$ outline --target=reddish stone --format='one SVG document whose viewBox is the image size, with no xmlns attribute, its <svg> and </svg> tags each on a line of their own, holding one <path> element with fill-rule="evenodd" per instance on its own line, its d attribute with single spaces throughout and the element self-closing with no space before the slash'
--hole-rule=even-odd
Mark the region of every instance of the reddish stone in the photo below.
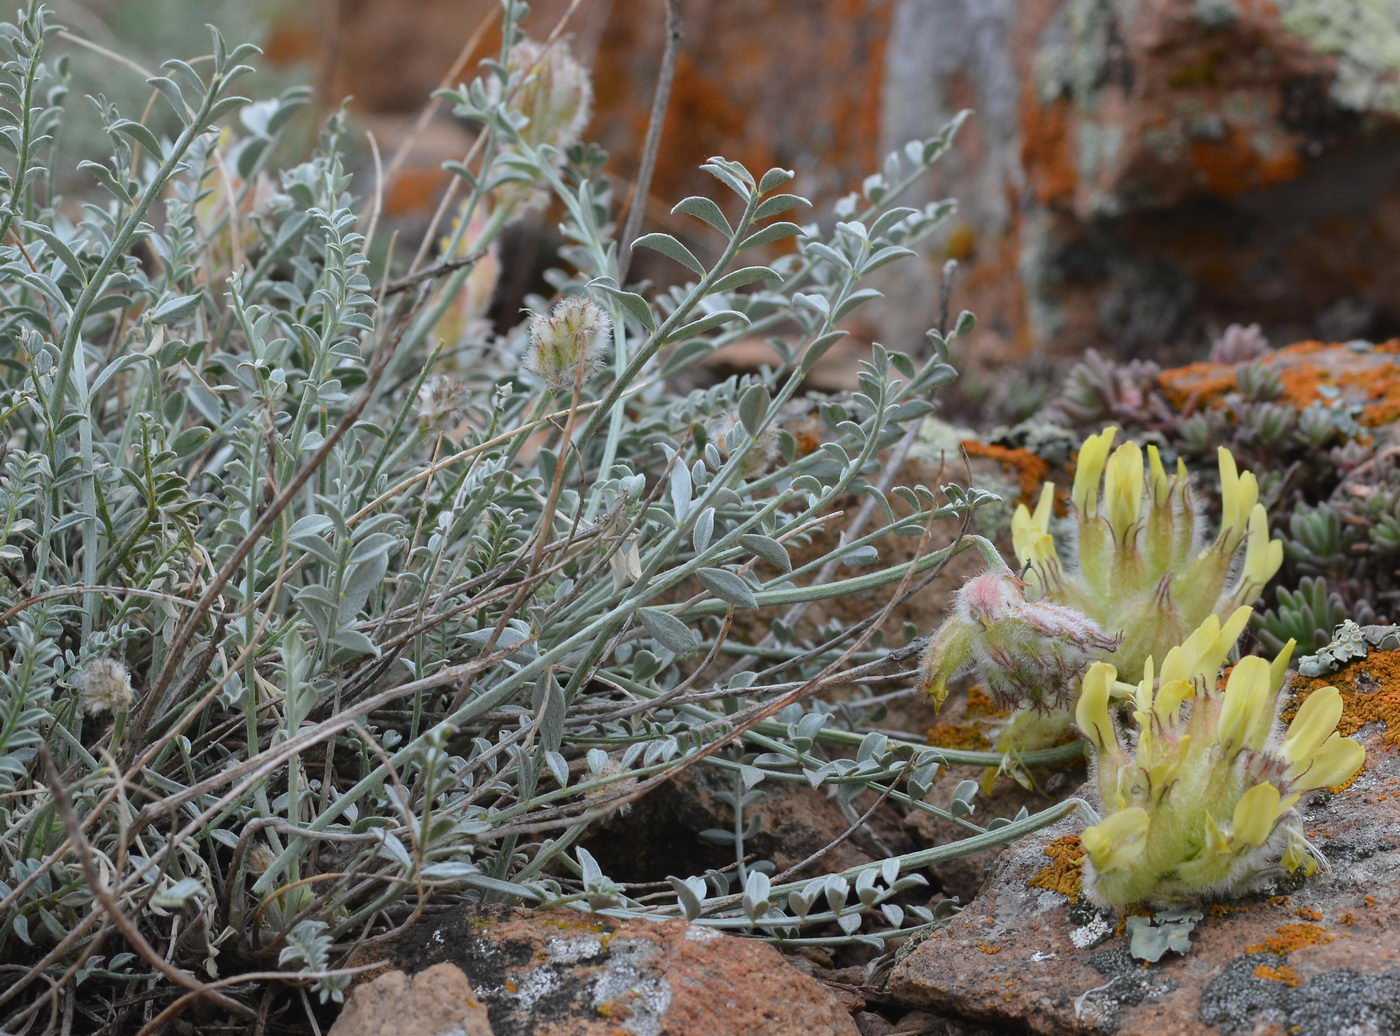
<svg viewBox="0 0 1400 1036">
<path fill-rule="evenodd" d="M 788 964 L 772 945 L 728 936 L 679 920 L 661 922 L 622 920 L 565 909 L 538 911 L 500 907 L 460 908 L 418 923 L 395 947 L 396 964 L 411 973 L 448 960 L 466 972 L 487 1007 L 496 1036 L 610 1036 L 620 1032 L 664 1036 L 764 1034 L 768 1036 L 858 1036 L 857 1028 L 839 999 L 821 983 Z"/>
<path fill-rule="evenodd" d="M 459 1036 L 494 1036 L 485 1007 L 477 998 L 464 974 L 453 964 L 441 962 L 411 977 L 400 971 L 389 971 L 354 989 L 344 1009 L 330 1030 L 330 1036 L 379 1036 L 387 1032 L 432 1034 L 455 1033 Z"/>
</svg>

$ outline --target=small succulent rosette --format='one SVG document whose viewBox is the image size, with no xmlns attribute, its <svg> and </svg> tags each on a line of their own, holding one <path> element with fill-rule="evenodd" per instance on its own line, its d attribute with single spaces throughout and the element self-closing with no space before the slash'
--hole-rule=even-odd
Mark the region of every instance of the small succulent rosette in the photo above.
<svg viewBox="0 0 1400 1036">
<path fill-rule="evenodd" d="M 1293 646 L 1291 641 L 1272 662 L 1256 656 L 1240 659 L 1219 688 L 1218 667 L 1250 613 L 1243 607 L 1224 625 L 1209 619 L 1186 642 L 1168 652 L 1157 675 L 1150 657 L 1131 699 L 1131 732 L 1122 729 L 1112 708 L 1117 672 L 1111 664 L 1095 662 L 1086 673 L 1076 709 L 1076 724 L 1091 744 L 1105 819 L 1083 831 L 1085 893 L 1093 903 L 1120 908 L 1140 904 L 1164 907 L 1246 892 L 1286 872 L 1313 873 L 1321 856 L 1305 839 L 1297 806 L 1306 793 L 1349 781 L 1364 765 L 1365 752 L 1359 742 L 1336 733 L 1344 703 L 1334 687 L 1311 693 L 1285 731 L 1279 721 L 1280 696 Z"/>
</svg>

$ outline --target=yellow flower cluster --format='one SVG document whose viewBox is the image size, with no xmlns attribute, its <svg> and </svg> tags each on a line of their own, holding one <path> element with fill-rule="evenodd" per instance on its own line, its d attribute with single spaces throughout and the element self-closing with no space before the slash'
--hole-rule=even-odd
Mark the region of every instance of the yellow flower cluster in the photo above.
<svg viewBox="0 0 1400 1036">
<path fill-rule="evenodd" d="M 1150 656 L 1131 700 L 1135 745 L 1126 747 L 1111 710 L 1117 672 L 1111 664 L 1096 663 L 1086 672 L 1076 710 L 1076 723 L 1094 749 L 1098 790 L 1108 816 L 1081 835 L 1086 854 L 1086 893 L 1097 903 L 1119 907 L 1140 903 L 1167 905 L 1222 893 L 1244 892 L 1282 871 L 1314 870 L 1316 853 L 1303 836 L 1297 804 L 1306 792 L 1348 781 L 1364 764 L 1364 748 L 1335 730 L 1342 713 L 1341 695 L 1331 687 L 1312 693 L 1284 732 L 1278 723 L 1279 699 L 1293 645 L 1291 641 L 1273 661 L 1247 656 L 1232 668 L 1221 692 L 1217 673 L 1251 613 L 1241 606 L 1223 623 L 1211 615 L 1185 642 L 1168 652 L 1157 674 Z"/>
<path fill-rule="evenodd" d="M 1121 632 L 1125 641 L 1113 658 L 1122 672 L 1136 676 L 1148 655 L 1159 657 L 1211 614 L 1223 616 L 1240 606 L 1253 604 L 1283 561 L 1282 542 L 1269 538 L 1267 517 L 1253 473 L 1239 471 L 1231 453 L 1223 447 L 1217 452 L 1221 490 L 1221 520 L 1217 533 L 1209 540 L 1183 464 L 1169 476 L 1154 445 L 1143 449 L 1132 441 L 1112 449 L 1118 429 L 1112 426 L 1086 440 L 1079 451 L 1071 498 L 1076 526 L 1074 565 L 1064 564 L 1049 530 L 1055 485 L 1046 483 L 1034 510 L 1021 505 L 1012 518 L 1013 547 L 1034 595 L 1077 609 L 1111 632 Z M 1235 564 L 1242 545 L 1243 561 Z"/>
</svg>

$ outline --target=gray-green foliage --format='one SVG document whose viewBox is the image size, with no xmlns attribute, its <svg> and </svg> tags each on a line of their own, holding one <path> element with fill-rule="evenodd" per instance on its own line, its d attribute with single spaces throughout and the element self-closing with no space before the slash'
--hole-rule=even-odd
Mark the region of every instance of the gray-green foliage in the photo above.
<svg viewBox="0 0 1400 1036">
<path fill-rule="evenodd" d="M 526 335 L 447 344 L 471 356 L 453 382 L 453 421 L 419 403 L 444 352 L 434 330 L 471 268 L 422 260 L 373 271 L 370 208 L 341 161 L 347 126 L 333 116 L 306 162 L 270 170 L 272 146 L 304 93 L 251 105 L 232 92 L 252 53 L 217 39 L 206 59 L 168 62 L 149 84 L 179 129 L 162 137 L 100 101 L 111 153 L 77 165 L 94 187 L 80 199 L 53 195 L 51 140 L 67 83 L 42 51 L 48 22 L 34 7 L 4 27 L 0 375 L 4 447 L 0 497 L 0 929 L 0 1027 L 45 1017 L 58 990 L 168 986 L 160 1005 L 209 977 L 274 969 L 338 998 L 351 947 L 410 919 L 428 896 L 581 905 L 814 943 L 888 939 L 936 920 L 908 891 L 929 862 L 1008 840 L 1074 808 L 976 824 L 966 788 L 943 806 L 923 802 L 941 763 L 996 764 L 995 754 L 941 751 L 864 728 L 879 690 L 915 651 L 876 653 L 880 603 L 911 589 L 947 559 L 955 526 L 982 498 L 954 487 L 882 487 L 881 451 L 916 428 L 953 372 L 938 332 L 921 359 L 876 347 L 853 393 L 821 404 L 827 441 L 807 452 L 781 423 L 807 369 L 842 336 L 841 320 L 879 296 L 862 279 L 910 251 L 951 209 L 900 207 L 899 198 L 947 148 L 957 125 L 894 156 L 829 218 L 803 226 L 783 218 L 805 208 L 782 169 L 757 175 L 719 157 L 704 165 L 732 196 L 726 207 L 695 197 L 675 209 L 698 219 L 694 250 L 661 233 L 638 241 L 693 268 L 690 283 L 661 292 L 621 279 L 610 191 L 589 148 L 561 154 L 522 138 L 506 53 L 453 100 L 482 126 L 483 144 L 457 171 L 465 187 L 457 237 L 504 184 L 546 188 L 563 210 L 564 264 L 551 274 L 559 293 L 585 294 L 612 317 L 608 362 L 570 392 L 525 374 Z M 828 789 L 848 806 L 864 791 L 955 822 L 965 839 L 810 881 L 777 880 L 745 851 L 743 810 L 778 781 Z M 611 881 L 578 842 L 591 825 L 683 766 L 718 767 L 734 778 L 734 868 L 671 877 L 669 893 L 644 895 Z M 775 368 L 677 398 L 663 379 L 727 341 L 780 333 Z M 798 636 L 798 615 L 815 601 L 860 595 L 871 617 Z M 842 500 L 856 495 L 876 506 L 823 553 L 808 546 Z M 924 537 L 926 549 L 910 563 L 881 559 L 890 536 Z M 735 614 L 765 608 L 763 634 L 736 633 Z M 517 41 L 523 5 L 505 0 L 506 49 Z M 836 707 L 815 694 L 836 683 L 866 688 Z M 146 936 L 144 948 L 113 930 L 115 910 Z M 798 247 L 775 262 L 759 247 L 787 237 Z M 474 246 L 483 249 L 504 221 L 491 218 Z"/>
</svg>

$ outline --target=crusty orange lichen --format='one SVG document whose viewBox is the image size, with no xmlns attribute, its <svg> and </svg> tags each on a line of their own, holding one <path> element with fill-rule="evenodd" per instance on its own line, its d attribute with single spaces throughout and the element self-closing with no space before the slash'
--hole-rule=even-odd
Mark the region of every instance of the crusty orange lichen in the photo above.
<svg viewBox="0 0 1400 1036">
<path fill-rule="evenodd" d="M 983 751 L 991 749 L 991 742 L 980 723 L 966 723 L 938 722 L 927 729 L 926 743 L 932 746 L 946 748 L 973 751 Z"/>
<path fill-rule="evenodd" d="M 1340 916 L 1338 923 L 1349 927 L 1355 925 L 1357 919 L 1356 915 L 1350 912 L 1347 912 Z"/>
<path fill-rule="evenodd" d="M 1023 85 L 1020 113 L 1021 164 L 1036 200 L 1042 204 L 1073 197 L 1079 180 L 1076 162 L 1072 104 L 1068 99 L 1059 98 L 1049 103 L 1042 103 L 1036 95 L 1032 77 L 1028 77 Z"/>
<path fill-rule="evenodd" d="M 1328 393 L 1335 391 L 1347 402 L 1360 407 L 1359 424 L 1374 428 L 1400 420 L 1400 363 L 1391 358 L 1400 353 L 1400 340 L 1391 340 L 1359 353 L 1345 346 L 1314 341 L 1301 342 L 1273 352 L 1259 362 L 1277 374 L 1282 388 L 1281 401 L 1300 409 L 1316 403 L 1328 403 Z M 1234 365 L 1200 362 L 1162 372 L 1157 381 L 1171 405 L 1185 412 L 1219 404 L 1225 395 L 1238 388 Z"/>
<path fill-rule="evenodd" d="M 1278 926 L 1275 930 L 1276 934 L 1261 942 L 1245 946 L 1245 953 L 1270 953 L 1280 956 L 1285 956 L 1296 950 L 1307 946 L 1328 944 L 1335 938 L 1318 925 L 1303 923 L 1291 923 Z"/>
<path fill-rule="evenodd" d="M 1188 145 L 1188 155 L 1200 181 L 1207 191 L 1222 197 L 1232 197 L 1263 187 L 1273 186 L 1296 179 L 1303 166 L 1303 160 L 1296 150 L 1286 147 L 1261 150 L 1255 135 L 1233 128 L 1220 139 L 1193 139 Z"/>
<path fill-rule="evenodd" d="M 1234 366 L 1201 361 L 1164 371 L 1159 375 L 1158 384 L 1174 408 L 1184 411 L 1192 411 L 1215 402 L 1236 388 L 1237 382 Z"/>
<path fill-rule="evenodd" d="M 972 439 L 962 440 L 961 445 L 968 455 L 994 460 L 1012 469 L 1017 474 L 1020 494 L 1016 503 L 1032 504 L 1049 472 L 1048 463 L 1025 448 L 1012 448 L 981 443 Z"/>
<path fill-rule="evenodd" d="M 964 716 L 970 718 L 1004 719 L 1010 714 L 1006 708 L 1000 706 L 979 686 L 974 686 L 968 689 L 964 711 Z"/>
<path fill-rule="evenodd" d="M 1295 915 L 1310 921 L 1321 921 L 1324 916 L 1322 912 L 1311 908 L 1302 907 L 1295 910 Z"/>
<path fill-rule="evenodd" d="M 1082 872 L 1084 853 L 1078 834 L 1069 834 L 1059 838 L 1044 847 L 1042 851 L 1052 862 L 1036 873 L 1027 883 L 1030 887 L 1043 889 L 1064 895 L 1073 903 L 1077 903 L 1082 889 Z"/>
<path fill-rule="evenodd" d="M 1249 912 L 1250 906 L 1243 904 L 1214 904 L 1209 907 L 1208 912 L 1210 916 L 1214 917 L 1227 916 L 1231 914 Z"/>
<path fill-rule="evenodd" d="M 1367 724 L 1378 723 L 1384 726 L 1380 742 L 1391 747 L 1400 746 L 1400 651 L 1373 652 L 1366 658 L 1350 663 L 1337 672 L 1324 677 L 1297 679 L 1293 686 L 1293 698 L 1283 713 L 1284 722 L 1290 722 L 1298 709 L 1311 693 L 1325 686 L 1335 686 L 1342 696 L 1343 713 L 1336 729 L 1344 736 L 1351 736 Z"/>
<path fill-rule="evenodd" d="M 1275 966 L 1267 965 L 1258 965 L 1253 969 L 1253 973 L 1256 977 L 1267 980 L 1279 982 L 1291 986 L 1297 986 L 1298 978 L 1294 969 L 1286 965 Z"/>
<path fill-rule="evenodd" d="M 1000 952 L 1002 948 L 996 945 L 983 942 L 978 942 L 976 945 L 979 950 L 985 954 L 994 955 Z"/>
</svg>

